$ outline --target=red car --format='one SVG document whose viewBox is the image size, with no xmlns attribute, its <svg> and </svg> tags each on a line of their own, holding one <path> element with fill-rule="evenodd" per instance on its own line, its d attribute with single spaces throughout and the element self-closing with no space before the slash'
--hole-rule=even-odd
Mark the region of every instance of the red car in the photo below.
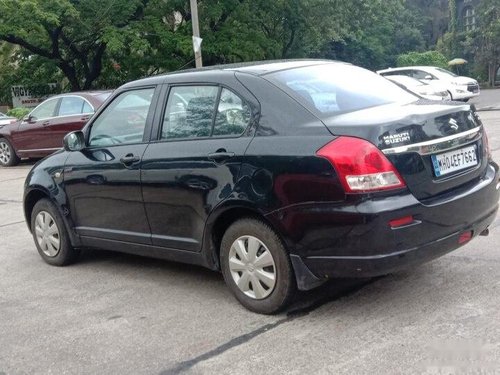
<svg viewBox="0 0 500 375">
<path fill-rule="evenodd" d="M 112 91 L 94 91 L 63 94 L 51 97 L 39 105 L 23 119 L 0 127 L 0 166 L 12 166 L 17 164 L 21 158 L 35 158 L 44 157 L 61 148 L 64 136 L 73 131 L 80 130 L 94 113 L 110 95 Z"/>
</svg>

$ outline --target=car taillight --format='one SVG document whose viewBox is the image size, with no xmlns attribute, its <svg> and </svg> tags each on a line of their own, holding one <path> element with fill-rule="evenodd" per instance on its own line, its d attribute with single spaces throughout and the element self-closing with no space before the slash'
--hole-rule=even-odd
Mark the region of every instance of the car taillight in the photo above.
<svg viewBox="0 0 500 375">
<path fill-rule="evenodd" d="M 488 137 L 484 128 L 483 126 L 483 132 L 482 136 L 484 152 L 483 151 L 484 157 L 485 157 L 489 160 L 492 156 L 491 154 L 491 150 L 489 146 L 489 142 Z"/>
<path fill-rule="evenodd" d="M 368 141 L 358 138 L 342 136 L 327 144 L 317 151 L 317 155 L 326 158 L 333 166 L 337 172 L 344 188 L 347 193 L 356 193 L 395 189 L 405 187 L 405 183 L 393 165 L 379 149 Z"/>
</svg>

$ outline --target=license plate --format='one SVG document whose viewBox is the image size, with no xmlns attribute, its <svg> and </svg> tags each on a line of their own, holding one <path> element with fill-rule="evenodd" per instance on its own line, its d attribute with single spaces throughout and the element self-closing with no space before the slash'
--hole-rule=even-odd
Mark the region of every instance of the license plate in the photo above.
<svg viewBox="0 0 500 375">
<path fill-rule="evenodd" d="M 435 175 L 438 177 L 457 171 L 468 168 L 474 166 L 478 164 L 477 154 L 477 150 L 476 145 L 471 146 L 448 152 L 440 154 L 435 155 L 431 155 L 431 159 L 433 164 Z"/>
</svg>

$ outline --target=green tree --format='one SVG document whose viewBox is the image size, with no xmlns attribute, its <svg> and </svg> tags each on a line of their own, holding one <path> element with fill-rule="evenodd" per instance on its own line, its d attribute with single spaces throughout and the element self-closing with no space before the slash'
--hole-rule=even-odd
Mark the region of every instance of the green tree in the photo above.
<svg viewBox="0 0 500 375">
<path fill-rule="evenodd" d="M 346 61 L 374 70 L 394 65 L 397 55 L 408 51 L 424 49 L 424 42 L 420 29 L 421 21 L 415 12 L 408 8 L 405 0 L 373 0 L 369 2 L 356 0 L 348 2 L 350 6 L 349 13 L 352 21 L 345 27 L 346 32 L 337 39 L 327 42 L 320 56 Z"/>
<path fill-rule="evenodd" d="M 437 51 L 428 51 L 424 52 L 411 52 L 404 54 L 399 55 L 397 58 L 397 66 L 435 66 L 440 67 L 446 69 L 448 68 L 447 60 L 445 56 L 441 53 Z"/>
<path fill-rule="evenodd" d="M 149 0 L 88 0 L 84 1 L 70 0 L 0 0 L 0 39 L 19 46 L 31 56 L 38 56 L 50 62 L 60 70 L 68 81 L 72 90 L 89 89 L 102 72 L 102 66 L 103 58 L 107 48 L 123 38 L 130 37 L 132 25 L 143 18 L 144 9 Z"/>
<path fill-rule="evenodd" d="M 478 7 L 479 29 L 474 32 L 474 43 L 477 49 L 477 54 L 476 63 L 482 66 L 487 72 L 489 86 L 495 86 L 496 73 L 500 67 L 500 0 L 483 0 Z"/>
</svg>

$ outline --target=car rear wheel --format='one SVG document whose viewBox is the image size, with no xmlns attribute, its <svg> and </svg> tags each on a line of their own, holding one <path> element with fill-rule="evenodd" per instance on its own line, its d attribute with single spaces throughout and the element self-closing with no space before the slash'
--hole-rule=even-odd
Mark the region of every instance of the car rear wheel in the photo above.
<svg viewBox="0 0 500 375">
<path fill-rule="evenodd" d="M 57 266 L 65 266 L 75 261 L 79 255 L 79 251 L 71 246 L 66 228 L 60 214 L 54 204 L 47 199 L 42 199 L 34 205 L 31 217 L 31 229 L 36 246 L 39 253 L 43 260 L 49 264 Z"/>
<path fill-rule="evenodd" d="M 5 167 L 6 166 L 13 166 L 18 164 L 20 160 L 11 144 L 8 140 L 4 138 L 0 138 L 0 165 Z"/>
<path fill-rule="evenodd" d="M 240 303 L 250 310 L 258 313 L 269 314 L 278 312 L 288 304 L 296 289 L 295 279 L 289 256 L 277 235 L 267 224 L 255 219 L 243 219 L 235 222 L 226 230 L 221 243 L 221 266 L 225 281 L 228 286 Z"/>
</svg>

